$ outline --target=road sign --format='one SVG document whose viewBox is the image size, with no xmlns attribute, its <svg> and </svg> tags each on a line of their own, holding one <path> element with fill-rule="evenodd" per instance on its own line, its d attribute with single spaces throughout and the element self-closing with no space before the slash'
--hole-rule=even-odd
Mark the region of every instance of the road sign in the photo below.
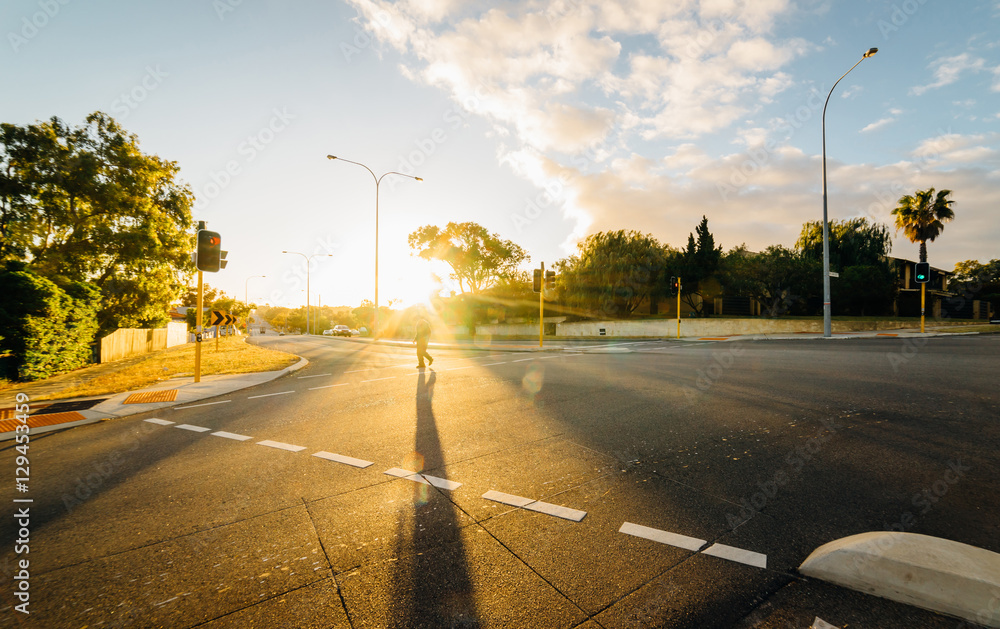
<svg viewBox="0 0 1000 629">
<path fill-rule="evenodd" d="M 225 322 L 228 316 L 227 311 L 213 310 L 210 325 L 212 326 L 225 325 L 229 324 Z"/>
<path fill-rule="evenodd" d="M 831 272 L 833 271 L 829 272 L 829 277 L 834 278 L 839 278 L 839 273 L 837 272 Z"/>
</svg>

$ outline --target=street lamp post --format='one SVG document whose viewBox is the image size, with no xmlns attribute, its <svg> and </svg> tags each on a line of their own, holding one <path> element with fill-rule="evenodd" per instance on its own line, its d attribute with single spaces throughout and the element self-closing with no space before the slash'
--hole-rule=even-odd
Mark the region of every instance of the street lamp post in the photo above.
<svg viewBox="0 0 1000 629">
<path fill-rule="evenodd" d="M 411 178 L 417 181 L 423 181 L 422 178 L 394 171 L 384 173 L 380 176 L 376 176 L 374 172 L 367 166 L 361 163 L 341 158 L 331 155 L 326 155 L 329 160 L 338 160 L 364 167 L 372 176 L 376 184 L 375 228 L 375 286 L 374 315 L 372 335 L 373 339 L 377 338 L 377 334 L 379 325 L 378 274 L 378 251 L 379 247 L 378 230 L 379 198 L 379 186 L 382 179 L 388 175 L 397 175 Z"/>
<path fill-rule="evenodd" d="M 303 256 L 306 260 L 307 280 L 307 287 L 306 291 L 307 295 L 306 326 L 306 334 L 311 334 L 310 321 L 309 284 L 310 286 L 310 264 L 311 258 L 316 256 L 327 257 L 332 257 L 332 254 L 314 254 L 310 256 L 306 256 L 304 253 L 289 251 L 282 251 L 283 254 L 295 254 Z"/>
<path fill-rule="evenodd" d="M 246 278 L 245 283 L 245 297 L 244 304 L 248 307 L 247 320 L 247 335 L 252 336 L 250 319 L 249 312 L 248 289 L 248 285 L 249 279 L 260 278 L 265 278 L 267 275 L 258 275 Z"/>
<path fill-rule="evenodd" d="M 878 49 L 873 47 L 868 50 L 858 62 L 835 82 L 828 95 L 824 105 L 822 116 L 822 175 L 823 197 L 823 291 L 824 331 L 823 336 L 828 338 L 832 336 L 830 274 L 828 210 L 827 187 L 826 149 L 825 126 L 825 116 L 828 103 L 837 84 L 865 59 L 877 53 Z"/>
</svg>

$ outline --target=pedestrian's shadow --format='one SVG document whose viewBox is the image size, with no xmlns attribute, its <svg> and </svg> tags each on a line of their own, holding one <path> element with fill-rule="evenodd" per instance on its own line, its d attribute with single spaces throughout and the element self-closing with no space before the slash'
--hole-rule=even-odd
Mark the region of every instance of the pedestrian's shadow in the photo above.
<svg viewBox="0 0 1000 629">
<path fill-rule="evenodd" d="M 457 510 L 447 495 L 447 491 L 423 483 L 413 483 L 412 522 L 408 522 L 409 512 L 401 509 L 397 526 L 396 556 L 397 564 L 391 596 L 390 627 L 480 627 L 471 578 Z M 437 478 L 447 478 L 446 464 L 440 441 L 433 409 L 433 399 L 436 373 L 432 370 L 418 374 L 415 399 L 416 417 L 414 471 L 423 471 Z"/>
</svg>

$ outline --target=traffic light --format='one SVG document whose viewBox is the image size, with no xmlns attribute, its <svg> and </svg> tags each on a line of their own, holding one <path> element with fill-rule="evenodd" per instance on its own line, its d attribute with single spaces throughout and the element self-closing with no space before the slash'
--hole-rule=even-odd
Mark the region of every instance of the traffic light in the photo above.
<svg viewBox="0 0 1000 629">
<path fill-rule="evenodd" d="M 671 276 L 669 285 L 670 289 L 670 295 L 677 295 L 679 288 L 679 284 L 677 276 Z"/>
<path fill-rule="evenodd" d="M 545 290 L 554 290 L 555 286 L 555 278 L 556 274 L 555 271 L 549 270 L 545 272 Z"/>
<path fill-rule="evenodd" d="M 226 265 L 223 260 L 226 252 L 222 252 L 221 247 L 221 236 L 216 232 L 205 230 L 199 230 L 197 234 L 197 241 L 196 264 L 198 270 L 208 272 L 217 272 Z"/>
<path fill-rule="evenodd" d="M 915 266 L 915 283 L 925 283 L 929 282 L 930 272 L 929 262 L 917 262 Z"/>
<path fill-rule="evenodd" d="M 533 280 L 533 292 L 541 292 L 542 277 L 542 273 L 541 269 L 534 269 Z"/>
</svg>

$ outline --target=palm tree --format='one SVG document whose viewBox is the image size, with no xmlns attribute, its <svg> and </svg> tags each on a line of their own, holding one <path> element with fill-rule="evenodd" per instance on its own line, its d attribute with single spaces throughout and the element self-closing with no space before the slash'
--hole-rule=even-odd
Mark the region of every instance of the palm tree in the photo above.
<svg viewBox="0 0 1000 629">
<path fill-rule="evenodd" d="M 935 188 L 930 189 L 918 191 L 913 195 L 906 195 L 900 198 L 897 207 L 891 212 L 895 217 L 896 231 L 902 230 L 910 242 L 920 242 L 920 262 L 927 262 L 926 242 L 935 240 L 944 228 L 944 224 L 955 217 L 951 206 L 955 203 L 950 197 L 952 190 L 939 190 L 935 197 Z"/>
</svg>

